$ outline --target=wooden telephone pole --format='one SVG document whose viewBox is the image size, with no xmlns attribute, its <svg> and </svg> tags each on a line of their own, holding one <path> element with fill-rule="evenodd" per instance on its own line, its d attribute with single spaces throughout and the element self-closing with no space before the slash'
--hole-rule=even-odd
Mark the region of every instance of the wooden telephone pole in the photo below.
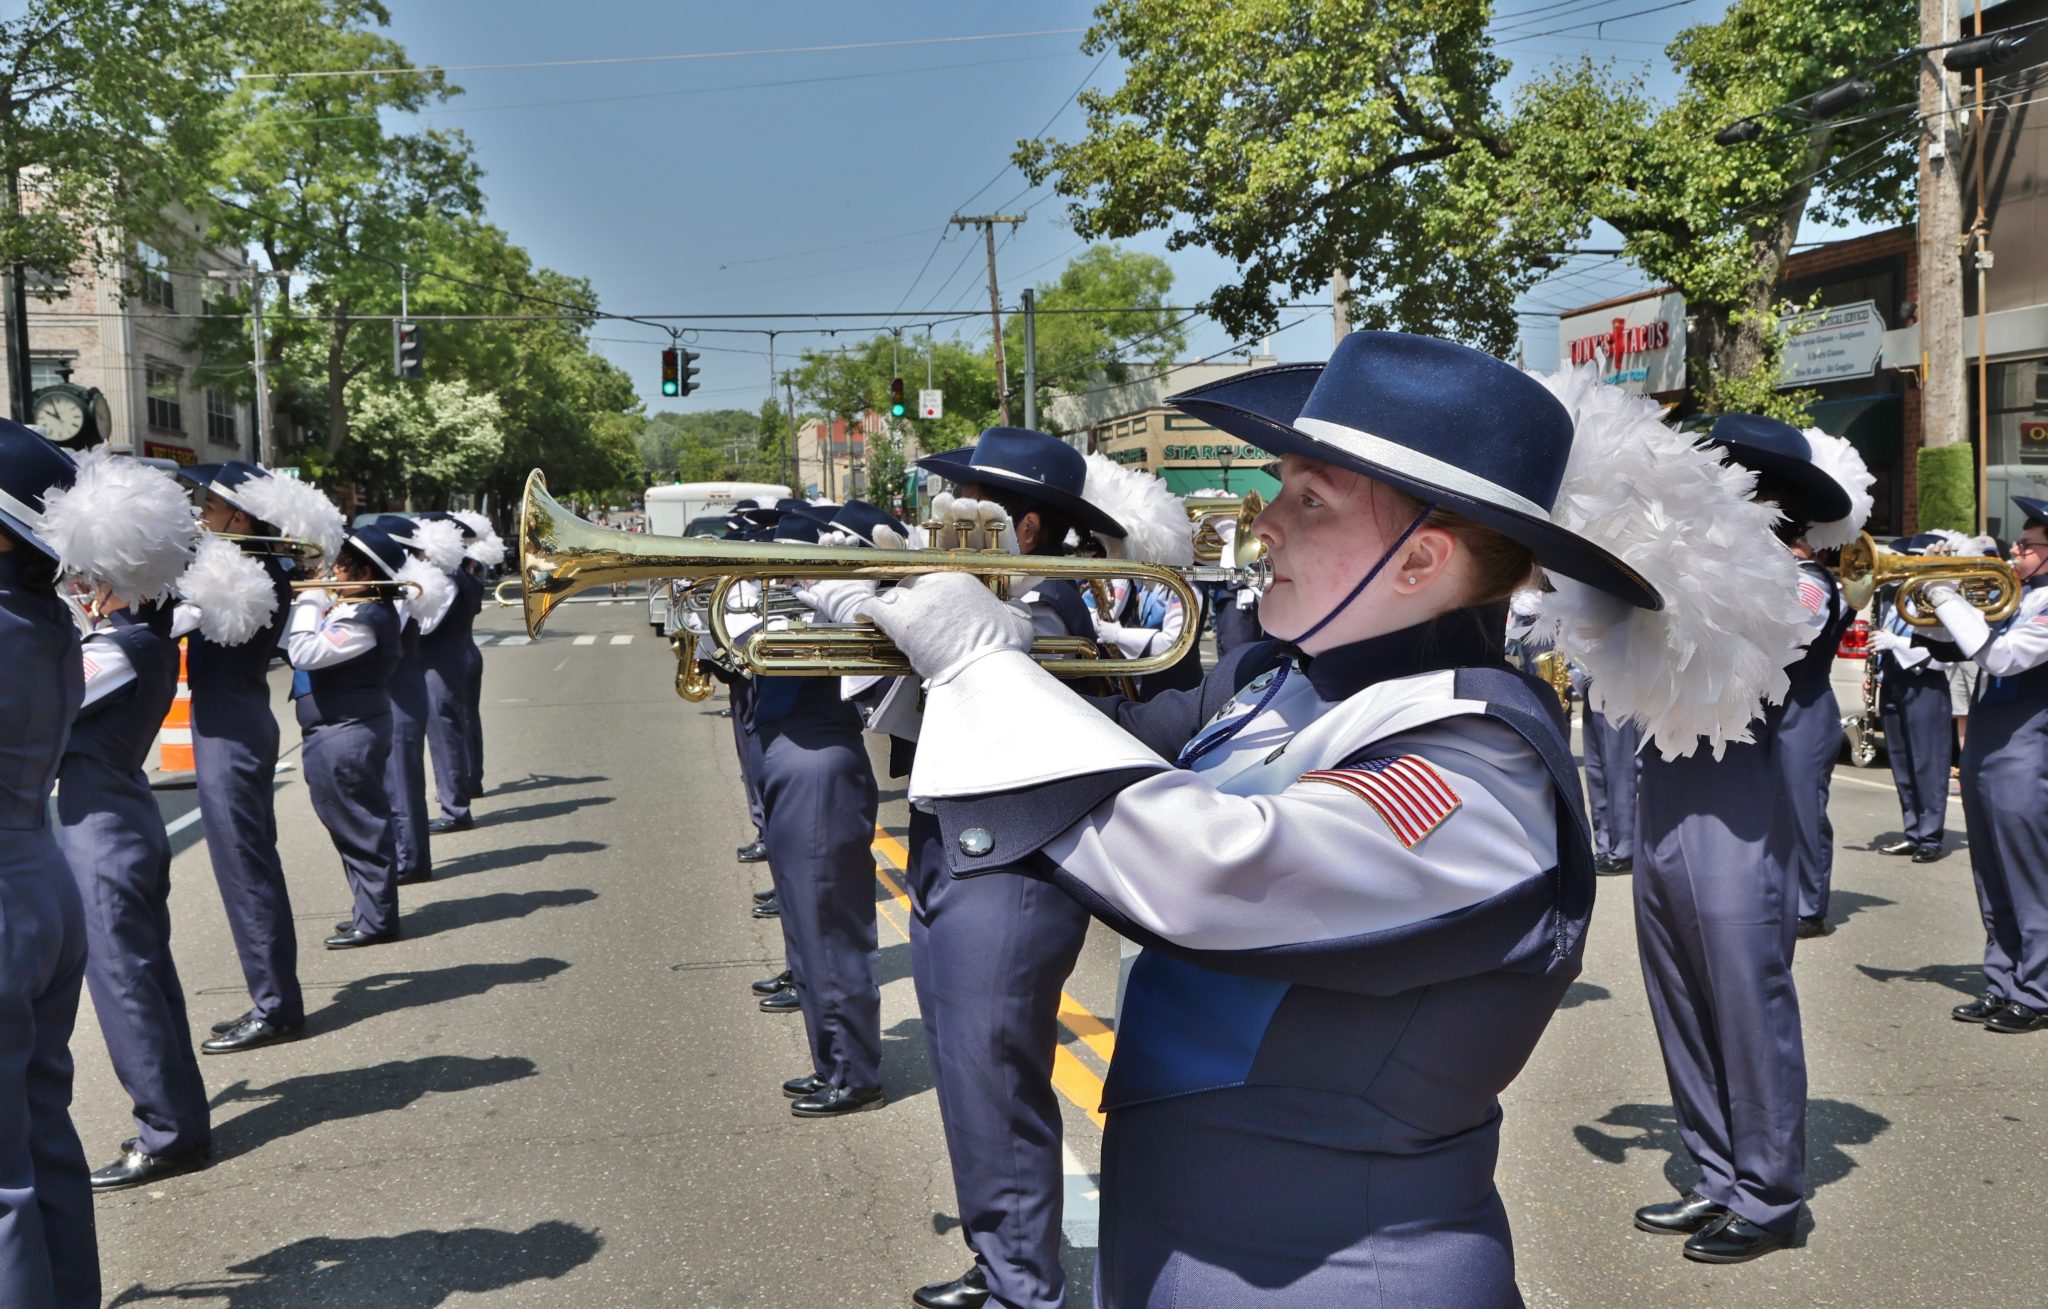
<svg viewBox="0 0 2048 1309">
<path fill-rule="evenodd" d="M 983 229 L 987 245 L 988 274 L 995 361 L 998 382 L 999 420 L 1002 425 L 1009 426 L 1009 389 L 1005 361 L 993 232 L 994 225 L 1005 222 L 1014 226 L 1025 221 L 1025 215 L 953 216 L 949 222 L 958 227 L 977 225 Z"/>
</svg>

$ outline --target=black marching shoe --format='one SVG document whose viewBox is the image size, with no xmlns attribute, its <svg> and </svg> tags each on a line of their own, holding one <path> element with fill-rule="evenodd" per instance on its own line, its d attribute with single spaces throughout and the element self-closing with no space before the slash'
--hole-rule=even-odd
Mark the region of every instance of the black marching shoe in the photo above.
<svg viewBox="0 0 2048 1309">
<path fill-rule="evenodd" d="M 274 1024 L 253 1014 L 246 1017 L 221 1034 L 201 1043 L 201 1053 L 214 1054 L 237 1052 L 297 1039 L 303 1033 L 303 1023 L 290 1025 Z"/>
<path fill-rule="evenodd" d="M 396 885 L 402 886 L 426 883 L 432 881 L 432 873 L 430 869 L 425 869 L 400 874 L 393 880 Z"/>
<path fill-rule="evenodd" d="M 829 1087 L 791 1102 L 791 1111 L 794 1116 L 806 1118 L 828 1118 L 880 1108 L 886 1101 L 881 1087 L 859 1088 L 835 1088 Z"/>
<path fill-rule="evenodd" d="M 791 985 L 764 997 L 757 1004 L 762 1012 L 774 1014 L 796 1013 L 801 1011 L 800 999 L 795 988 Z"/>
<path fill-rule="evenodd" d="M 1619 875 L 1631 872 L 1633 867 L 1633 859 L 1601 855 L 1594 859 L 1594 868 L 1597 875 Z"/>
<path fill-rule="evenodd" d="M 754 904 L 763 904 L 775 900 L 777 892 L 772 888 L 751 892 Z"/>
<path fill-rule="evenodd" d="M 212 1024 L 210 1029 L 213 1034 L 220 1035 L 227 1033 L 243 1023 L 257 1016 L 255 1010 L 251 1009 L 243 1014 L 234 1018 L 218 1021 Z"/>
<path fill-rule="evenodd" d="M 329 950 L 349 949 L 397 941 L 402 933 L 395 929 L 382 934 L 366 932 L 351 925 L 339 931 L 325 940 L 324 945 Z"/>
<path fill-rule="evenodd" d="M 769 898 L 755 903 L 750 911 L 751 916 L 758 919 L 779 918 L 780 914 L 778 899 L 771 894 Z"/>
<path fill-rule="evenodd" d="M 121 1154 L 116 1160 L 90 1174 L 90 1186 L 94 1193 L 119 1190 L 142 1185 L 173 1176 L 203 1169 L 212 1161 L 211 1146 L 201 1146 L 169 1155 L 153 1155 L 141 1151 L 137 1140 L 131 1139 L 122 1143 Z"/>
<path fill-rule="evenodd" d="M 1945 855 L 1945 848 L 1939 844 L 1927 844 L 1917 847 L 1912 853 L 1912 862 L 1919 864 L 1933 863 L 1941 860 Z"/>
<path fill-rule="evenodd" d="M 1681 1251 L 1686 1259 L 1702 1263 L 1727 1264 L 1746 1262 L 1784 1247 L 1791 1241 L 1789 1234 L 1772 1233 L 1730 1212 L 1722 1221 L 1689 1238 Z"/>
<path fill-rule="evenodd" d="M 782 1094 L 793 1100 L 813 1096 L 829 1090 L 829 1084 L 822 1076 L 811 1074 L 784 1081 L 781 1085 Z"/>
<path fill-rule="evenodd" d="M 1634 1225 L 1641 1230 L 1658 1234 L 1687 1235 L 1697 1233 L 1718 1223 L 1730 1213 L 1725 1207 L 1694 1192 L 1688 1192 L 1678 1200 L 1642 1207 L 1634 1212 Z"/>
<path fill-rule="evenodd" d="M 764 843 L 758 839 L 750 843 L 737 848 L 736 855 L 737 861 L 741 863 L 752 863 L 763 862 L 768 858 Z"/>
<path fill-rule="evenodd" d="M 1994 993 L 1988 991 L 1977 999 L 1954 1007 L 1951 1011 L 1951 1017 L 1957 1021 L 1982 1024 L 2006 1007 L 2006 1002 Z"/>
<path fill-rule="evenodd" d="M 949 1282 L 935 1283 L 920 1287 L 911 1294 L 912 1303 L 922 1309 L 980 1309 L 989 1299 L 990 1293 L 982 1267 L 977 1263 L 960 1277 Z"/>
<path fill-rule="evenodd" d="M 1989 1031 L 2007 1034 L 2024 1033 L 2048 1029 L 2048 1011 L 2037 1010 L 2020 1002 L 2015 1001 L 2004 1004 L 1984 1020 L 1984 1026 Z"/>
<path fill-rule="evenodd" d="M 1920 847 L 1910 839 L 1903 838 L 1877 847 L 1879 853 L 1890 856 L 1905 856 L 1917 853 Z"/>
<path fill-rule="evenodd" d="M 763 996 L 773 995 L 791 986 L 793 982 L 791 970 L 785 970 L 773 977 L 757 980 L 750 984 L 750 988 L 756 995 Z"/>
<path fill-rule="evenodd" d="M 1796 935 L 1798 939 L 1809 939 L 1821 937 L 1831 934 L 1834 929 L 1822 915 L 1799 916 L 1796 926 Z"/>
<path fill-rule="evenodd" d="M 440 835 L 458 831 L 467 831 L 473 829 L 475 825 L 473 816 L 454 818 L 444 816 L 431 820 L 427 829 L 430 835 Z"/>
</svg>

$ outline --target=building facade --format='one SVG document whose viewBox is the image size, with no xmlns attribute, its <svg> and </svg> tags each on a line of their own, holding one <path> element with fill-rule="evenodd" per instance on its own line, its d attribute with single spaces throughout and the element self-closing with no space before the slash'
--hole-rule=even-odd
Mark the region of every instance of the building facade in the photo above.
<svg viewBox="0 0 2048 1309">
<path fill-rule="evenodd" d="M 1086 452 L 1099 453 L 1123 465 L 1159 475 L 1177 496 L 1212 490 L 1239 496 L 1251 490 L 1269 498 L 1278 490 L 1278 482 L 1260 469 L 1273 458 L 1262 450 L 1165 404 L 1165 396 L 1279 362 L 1272 355 L 1255 355 L 1244 362 L 1179 364 L 1122 384 L 1057 397 L 1048 407 L 1049 429 Z"/>
</svg>

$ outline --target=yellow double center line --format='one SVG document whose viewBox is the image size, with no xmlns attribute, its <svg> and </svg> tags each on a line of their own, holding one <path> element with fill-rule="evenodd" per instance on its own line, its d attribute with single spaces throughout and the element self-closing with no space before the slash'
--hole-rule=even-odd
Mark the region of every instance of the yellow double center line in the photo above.
<svg viewBox="0 0 2048 1309">
<path fill-rule="evenodd" d="M 1063 1043 L 1055 1047 L 1051 1082 L 1058 1092 L 1083 1111 L 1099 1129 L 1106 1122 L 1099 1108 L 1103 1090 L 1102 1078 Z M 903 843 L 878 825 L 874 834 L 874 852 L 879 856 L 875 874 L 894 901 L 895 913 L 885 907 L 881 916 L 908 942 L 908 919 L 912 909 L 910 898 L 885 864 L 900 871 L 908 868 L 909 854 Z M 1107 1066 L 1114 1053 L 1114 1034 L 1102 1020 L 1063 990 L 1057 1015 L 1061 1024 Z"/>
</svg>

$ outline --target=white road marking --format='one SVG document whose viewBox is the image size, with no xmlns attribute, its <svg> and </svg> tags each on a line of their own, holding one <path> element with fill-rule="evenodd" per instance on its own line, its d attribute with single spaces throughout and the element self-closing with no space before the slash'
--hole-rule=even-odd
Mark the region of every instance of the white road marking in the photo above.
<svg viewBox="0 0 2048 1309">
<path fill-rule="evenodd" d="M 573 644 L 577 646 L 587 646 L 594 645 L 597 639 L 595 635 L 584 634 L 576 636 L 573 640 Z"/>
<path fill-rule="evenodd" d="M 532 643 L 532 638 L 522 635 L 512 635 L 504 638 L 498 643 L 502 646 L 522 646 Z"/>
<path fill-rule="evenodd" d="M 621 646 L 630 644 L 634 637 L 630 634 L 624 634 L 622 635 L 615 635 L 610 638 L 609 644 L 613 646 Z"/>
<path fill-rule="evenodd" d="M 1062 1228 L 1069 1245 L 1078 1249 L 1093 1249 L 1098 1246 L 1100 1186 L 1089 1174 L 1070 1148 L 1062 1143 L 1064 1196 Z"/>
<path fill-rule="evenodd" d="M 1897 794 L 1897 785 L 1886 784 L 1854 776 L 1845 775 L 1838 772 L 1834 780 L 1871 789 Z M 1960 809 L 1962 802 L 1959 796 L 1950 795 L 1947 803 Z"/>
<path fill-rule="evenodd" d="M 473 641 L 479 646 L 487 645 L 498 639 L 492 634 L 473 634 Z"/>
<path fill-rule="evenodd" d="M 196 806 L 192 810 L 165 825 L 165 832 L 167 836 L 173 836 L 200 821 L 201 815 L 200 809 Z"/>
</svg>

